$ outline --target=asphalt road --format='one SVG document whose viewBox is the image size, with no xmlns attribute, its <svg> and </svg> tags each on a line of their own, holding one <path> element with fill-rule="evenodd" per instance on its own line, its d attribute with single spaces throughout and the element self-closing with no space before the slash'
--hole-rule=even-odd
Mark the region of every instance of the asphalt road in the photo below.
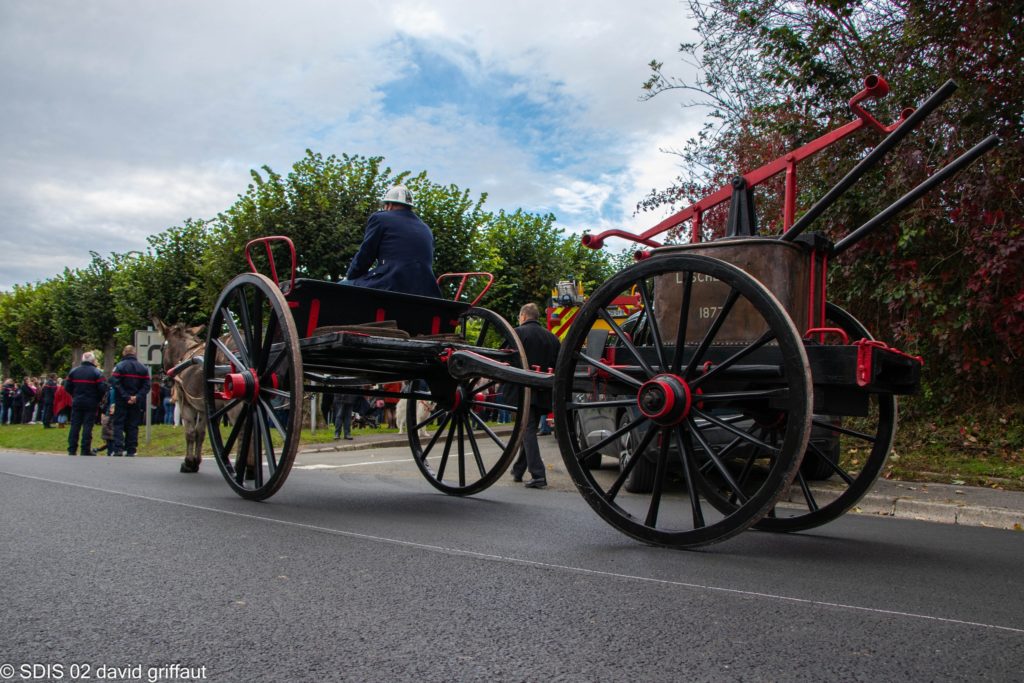
<svg viewBox="0 0 1024 683">
<path fill-rule="evenodd" d="M 0 552 L 4 589 L 0 609 L 0 679 L 36 680 L 98 680 L 101 671 L 107 680 L 314 681 L 357 680 L 637 681 L 728 680 L 1021 680 L 1024 660 L 1024 543 L 1018 532 L 851 515 L 815 531 L 786 537 L 752 531 L 699 551 L 682 552 L 644 546 L 604 524 L 573 490 L 528 490 L 507 480 L 473 498 L 457 499 L 438 493 L 421 479 L 404 448 L 302 458 L 280 493 L 262 504 L 236 498 L 209 461 L 198 475 L 179 475 L 177 459 L 73 458 L 0 452 Z M 192 667 L 195 677 L 177 676 L 169 665 Z"/>
</svg>

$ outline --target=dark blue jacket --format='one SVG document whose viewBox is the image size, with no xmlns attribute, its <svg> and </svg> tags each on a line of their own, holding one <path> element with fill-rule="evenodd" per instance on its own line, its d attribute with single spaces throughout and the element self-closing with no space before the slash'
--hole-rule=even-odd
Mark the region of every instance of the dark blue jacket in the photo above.
<svg viewBox="0 0 1024 683">
<path fill-rule="evenodd" d="M 411 209 L 375 212 L 369 219 L 365 231 L 363 241 L 345 277 L 353 284 L 359 286 L 439 298 L 441 297 L 432 268 L 434 249 L 434 238 L 430 229 Z"/>
<path fill-rule="evenodd" d="M 111 381 L 116 393 L 116 402 L 125 403 L 132 394 L 136 396 L 136 405 L 145 405 L 146 396 L 150 389 L 151 383 L 148 369 L 138 361 L 135 355 L 125 355 L 120 362 L 116 365 L 112 374 Z"/>
<path fill-rule="evenodd" d="M 96 366 L 89 362 L 84 362 L 72 370 L 64 381 L 64 388 L 72 397 L 72 408 L 79 409 L 95 409 L 99 404 L 102 397 L 107 389 L 107 384 L 102 373 Z"/>
<path fill-rule="evenodd" d="M 48 379 L 45 383 L 41 391 L 41 401 L 43 405 L 53 405 L 57 386 L 57 384 L 55 380 Z"/>
</svg>

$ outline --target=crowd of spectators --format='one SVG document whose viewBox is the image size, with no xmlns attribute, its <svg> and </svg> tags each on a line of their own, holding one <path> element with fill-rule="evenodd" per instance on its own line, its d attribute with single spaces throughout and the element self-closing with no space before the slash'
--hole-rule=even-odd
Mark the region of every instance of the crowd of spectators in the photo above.
<svg viewBox="0 0 1024 683">
<path fill-rule="evenodd" d="M 0 383 L 0 426 L 41 424 L 44 429 L 70 427 L 76 439 L 72 447 L 69 433 L 69 453 L 78 453 L 80 440 L 82 455 L 94 455 L 105 450 L 109 455 L 132 454 L 137 446 L 137 426 L 145 420 L 146 393 L 150 396 L 151 424 L 181 425 L 181 419 L 175 390 L 170 379 L 151 382 L 148 368 L 130 363 L 134 356 L 134 349 L 126 346 L 121 361 L 108 379 L 95 366 L 95 354 L 86 351 L 81 362 L 62 381 L 55 372 L 43 377 L 6 378 Z M 91 429 L 98 422 L 102 427 L 102 435 L 105 445 L 94 449 L 91 444 Z M 119 401 L 127 420 L 115 418 Z"/>
<path fill-rule="evenodd" d="M 325 393 L 321 406 L 324 419 L 335 428 L 335 439 L 352 439 L 351 428 L 381 429 L 385 428 L 396 429 L 398 418 L 396 412 L 400 399 L 396 396 L 377 396 L 376 392 L 407 392 L 407 385 L 401 382 L 365 386 L 366 393 Z M 480 402 L 488 404 L 515 404 L 514 389 L 511 385 L 489 384 L 478 396 Z M 512 423 L 512 412 L 485 404 L 476 410 L 478 414 L 485 422 L 504 424 Z M 425 393 L 429 390 L 425 385 L 417 389 Z"/>
<path fill-rule="evenodd" d="M 25 424 L 40 424 L 45 428 L 66 428 L 70 418 L 71 399 L 56 374 L 50 373 L 46 378 L 26 377 L 18 381 L 9 377 L 0 384 L 0 425 Z M 151 389 L 151 424 L 181 425 L 180 411 L 171 381 L 166 379 L 160 382 L 153 382 Z"/>
<path fill-rule="evenodd" d="M 16 424 L 41 424 L 46 428 L 50 428 L 56 415 L 55 404 L 59 386 L 56 375 L 52 373 L 45 378 L 35 377 L 23 377 L 19 383 L 12 378 L 5 379 L 0 390 L 0 425 Z"/>
</svg>

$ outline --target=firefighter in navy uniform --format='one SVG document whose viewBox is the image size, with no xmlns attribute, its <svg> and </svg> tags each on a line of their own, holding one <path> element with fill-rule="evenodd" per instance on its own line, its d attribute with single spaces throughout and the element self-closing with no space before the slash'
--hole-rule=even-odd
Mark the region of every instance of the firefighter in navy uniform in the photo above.
<svg viewBox="0 0 1024 683">
<path fill-rule="evenodd" d="M 138 443 L 138 429 L 144 415 L 146 398 L 150 391 L 151 383 L 148 369 L 137 360 L 135 348 L 129 345 L 124 347 L 121 361 L 116 365 L 111 377 L 111 383 L 114 388 L 115 402 L 113 421 L 113 451 L 111 455 L 132 457 L 136 455 Z"/>
<path fill-rule="evenodd" d="M 107 384 L 102 373 L 95 365 L 95 355 L 91 352 L 85 352 L 82 357 L 82 363 L 71 371 L 63 384 L 64 388 L 72 396 L 70 427 L 68 439 L 68 454 L 74 457 L 78 448 L 79 433 L 81 430 L 81 455 L 85 456 L 94 455 L 91 446 L 92 429 L 95 422 L 99 403 L 107 389 Z"/>
</svg>

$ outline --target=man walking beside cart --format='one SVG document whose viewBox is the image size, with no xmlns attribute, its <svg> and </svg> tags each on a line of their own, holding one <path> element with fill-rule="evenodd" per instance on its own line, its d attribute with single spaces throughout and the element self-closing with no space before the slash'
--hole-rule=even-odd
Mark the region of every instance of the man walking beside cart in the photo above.
<svg viewBox="0 0 1024 683">
<path fill-rule="evenodd" d="M 132 457 L 136 455 L 138 443 L 138 430 L 144 414 L 146 398 L 150 391 L 151 383 L 148 369 L 137 360 L 135 348 L 131 345 L 126 345 L 123 350 L 122 359 L 115 367 L 110 380 L 115 390 L 115 404 L 113 420 L 113 451 L 110 455 Z"/>
<path fill-rule="evenodd" d="M 540 453 L 536 427 L 541 415 L 546 415 L 551 409 L 551 395 L 550 391 L 536 390 L 531 393 L 531 403 L 520 452 L 512 467 L 514 481 L 520 482 L 528 468 L 532 479 L 524 484 L 529 488 L 542 488 L 546 486 L 546 470 Z M 533 303 L 528 303 L 521 308 L 519 315 L 519 326 L 515 330 L 521 341 L 530 367 L 545 372 L 554 367 L 558 356 L 560 345 L 558 338 L 539 323 L 539 307 Z"/>
</svg>

